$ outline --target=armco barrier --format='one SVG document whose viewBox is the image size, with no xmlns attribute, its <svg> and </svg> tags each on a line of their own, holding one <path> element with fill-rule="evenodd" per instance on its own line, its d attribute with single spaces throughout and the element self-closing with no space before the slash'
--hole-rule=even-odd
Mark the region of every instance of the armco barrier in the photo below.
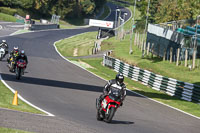
<svg viewBox="0 0 200 133">
<path fill-rule="evenodd" d="M 162 76 L 151 72 L 147 70 L 144 70 L 134 66 L 132 66 L 123 62 L 118 59 L 113 58 L 106 55 L 104 55 L 103 63 L 104 65 L 113 69 L 117 72 L 121 72 L 126 77 L 128 77 L 135 81 L 140 81 L 142 84 L 150 86 L 151 88 L 159 91 L 163 91 L 169 95 L 178 97 L 179 98 L 184 100 L 191 101 L 196 103 L 200 103 L 200 86 L 193 84 L 188 83 L 186 82 L 178 81 L 178 80 Z"/>
<path fill-rule="evenodd" d="M 59 25 L 55 24 L 32 24 L 30 28 L 30 30 L 40 30 L 53 29 L 58 29 L 59 27 Z"/>
</svg>

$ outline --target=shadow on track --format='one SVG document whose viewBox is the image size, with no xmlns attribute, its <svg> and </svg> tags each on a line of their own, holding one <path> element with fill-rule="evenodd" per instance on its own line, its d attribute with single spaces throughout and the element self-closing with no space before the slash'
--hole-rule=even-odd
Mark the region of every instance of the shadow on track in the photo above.
<svg viewBox="0 0 200 133">
<path fill-rule="evenodd" d="M 85 91 L 98 92 L 102 93 L 103 89 L 103 86 L 90 85 L 88 84 L 76 83 L 63 81 L 59 81 L 47 79 L 35 78 L 30 77 L 26 77 L 24 76 L 22 80 L 16 80 L 16 76 L 13 74 L 8 74 L 0 73 L 2 77 L 5 81 L 10 81 L 14 82 L 21 83 L 31 84 L 44 86 L 55 87 L 66 89 L 72 89 Z M 156 92 L 145 92 L 141 90 L 136 90 L 133 92 L 136 92 L 144 95 L 150 98 L 157 98 L 167 100 L 174 100 L 172 101 L 181 100 L 178 98 L 169 96 L 169 95 Z M 146 98 L 136 94 L 129 91 L 127 91 L 127 96 L 133 96 L 137 97 Z"/>
<path fill-rule="evenodd" d="M 23 79 L 21 80 L 16 80 L 16 78 L 14 74 L 10 74 L 0 73 L 3 79 L 3 80 L 8 81 L 10 81 L 20 83 L 32 84 L 46 86 L 53 87 L 57 87 L 67 89 L 72 89 L 86 91 L 97 92 L 101 92 L 101 94 L 103 90 L 103 86 L 98 86 L 85 84 L 69 82 L 61 81 L 52 80 L 48 79 L 35 78 L 29 77 L 23 77 Z M 133 96 L 142 97 L 140 96 L 135 94 L 128 91 L 127 90 L 127 95 L 129 96 Z"/>
<path fill-rule="evenodd" d="M 111 120 L 113 121 L 109 124 L 122 124 L 127 125 L 134 124 L 134 122 L 127 121 L 123 121 Z"/>
</svg>

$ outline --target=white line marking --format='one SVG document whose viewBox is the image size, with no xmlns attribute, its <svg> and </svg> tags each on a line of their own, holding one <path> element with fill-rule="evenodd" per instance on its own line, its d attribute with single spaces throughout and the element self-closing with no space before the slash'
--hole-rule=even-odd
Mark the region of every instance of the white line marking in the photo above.
<svg viewBox="0 0 200 133">
<path fill-rule="evenodd" d="M 25 99 L 19 94 L 18 93 L 18 97 L 23 101 L 33 107 L 45 113 L 49 116 L 56 116 L 52 114 L 34 105 Z M 15 93 L 15 90 L 12 88 L 3 80 L 1 75 L 0 74 L 0 79 L 4 85 L 8 88 L 14 93 Z M 42 115 L 42 114 L 36 114 L 38 115 Z M 43 116 L 47 116 L 45 115 L 43 115 Z"/>
<path fill-rule="evenodd" d="M 3 28 L 0 24 L 0 30 Z"/>
</svg>

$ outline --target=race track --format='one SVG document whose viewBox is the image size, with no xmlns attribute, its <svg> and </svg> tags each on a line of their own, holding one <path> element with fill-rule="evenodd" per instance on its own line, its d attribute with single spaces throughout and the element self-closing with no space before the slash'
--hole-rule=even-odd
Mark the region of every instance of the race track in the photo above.
<svg viewBox="0 0 200 133">
<path fill-rule="evenodd" d="M 22 80 L 16 80 L 14 74 L 9 72 L 5 61 L 0 63 L 0 73 L 7 84 L 18 91 L 24 98 L 39 107 L 55 115 L 56 118 L 61 118 L 67 121 L 70 121 L 82 126 L 81 130 L 74 126 L 74 131 L 79 132 L 90 132 L 125 133 L 199 133 L 200 120 L 155 102 L 148 99 L 129 92 L 123 107 L 118 109 L 111 124 L 104 123 L 96 120 L 96 116 L 95 99 L 101 94 L 103 85 L 107 82 L 103 80 L 61 58 L 55 49 L 53 45 L 55 41 L 85 32 L 96 30 L 98 28 L 90 27 L 91 28 L 62 30 L 51 30 L 4 37 L 10 45 L 10 49 L 14 46 L 19 46 L 20 49 L 24 49 L 28 55 L 29 61 L 28 67 Z M 108 20 L 114 20 L 115 8 L 116 8 L 113 4 L 111 16 L 106 19 Z M 32 126 L 37 126 L 33 124 Z"/>
</svg>

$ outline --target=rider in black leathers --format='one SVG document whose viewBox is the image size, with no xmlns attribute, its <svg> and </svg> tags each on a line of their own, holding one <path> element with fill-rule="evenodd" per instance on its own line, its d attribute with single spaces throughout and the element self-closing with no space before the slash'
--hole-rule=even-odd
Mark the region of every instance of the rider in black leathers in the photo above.
<svg viewBox="0 0 200 133">
<path fill-rule="evenodd" d="M 17 62 L 20 58 L 21 59 L 26 61 L 26 66 L 28 63 L 28 59 L 26 55 L 25 56 L 25 51 L 23 50 L 22 49 L 19 55 L 16 59 Z"/>
<path fill-rule="evenodd" d="M 5 48 L 5 53 L 4 58 L 7 53 L 8 55 L 8 43 L 7 45 L 6 40 L 2 40 L 1 44 L 0 42 L 0 47 Z"/>
<path fill-rule="evenodd" d="M 19 55 L 19 51 L 18 47 L 14 47 L 14 48 L 10 53 L 8 59 L 7 57 L 7 62 L 10 63 L 10 59 L 13 57 L 16 62 L 17 55 L 18 57 Z"/>
<path fill-rule="evenodd" d="M 106 96 L 109 94 L 110 89 L 114 88 L 115 89 L 120 89 L 122 91 L 121 102 L 121 107 L 123 104 L 123 102 L 126 96 L 126 87 L 124 83 L 123 84 L 124 78 L 124 76 L 120 73 L 119 72 L 116 76 L 116 78 L 108 81 L 108 82 L 104 87 L 103 92 L 104 93 L 100 95 L 99 100 L 99 106 L 100 104 L 105 97 Z"/>
</svg>

